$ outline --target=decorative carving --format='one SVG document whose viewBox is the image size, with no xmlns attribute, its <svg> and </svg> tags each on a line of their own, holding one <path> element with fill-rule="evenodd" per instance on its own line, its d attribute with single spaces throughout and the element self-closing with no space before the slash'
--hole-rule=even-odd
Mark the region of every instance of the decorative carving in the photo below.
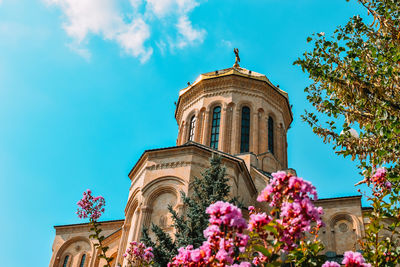
<svg viewBox="0 0 400 267">
<path fill-rule="evenodd" d="M 349 228 L 347 224 L 345 223 L 340 223 L 338 227 L 340 231 L 344 233 L 345 232 L 347 232 Z"/>
<path fill-rule="evenodd" d="M 146 167 L 147 170 L 156 170 L 172 168 L 176 168 L 180 167 L 197 165 L 203 168 L 207 168 L 207 166 L 203 164 L 187 161 L 178 161 L 176 162 L 172 162 L 156 164 L 149 166 Z"/>
<path fill-rule="evenodd" d="M 162 229 L 163 228 L 167 227 L 167 217 L 165 215 L 161 215 L 159 221 L 159 225 Z"/>
</svg>

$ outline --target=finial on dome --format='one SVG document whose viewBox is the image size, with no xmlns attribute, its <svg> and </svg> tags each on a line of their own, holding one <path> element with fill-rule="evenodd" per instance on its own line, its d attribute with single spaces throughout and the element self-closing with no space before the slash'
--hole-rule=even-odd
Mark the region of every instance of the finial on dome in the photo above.
<svg viewBox="0 0 400 267">
<path fill-rule="evenodd" d="M 238 61 L 239 62 L 240 62 L 239 51 L 239 49 L 238 48 L 234 48 L 234 50 L 233 50 L 235 54 L 235 62 L 233 66 L 234 67 L 239 67 Z"/>
</svg>

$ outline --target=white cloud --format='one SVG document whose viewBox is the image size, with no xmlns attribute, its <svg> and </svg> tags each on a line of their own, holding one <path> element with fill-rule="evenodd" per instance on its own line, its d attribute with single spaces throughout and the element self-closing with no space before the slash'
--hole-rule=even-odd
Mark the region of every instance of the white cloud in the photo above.
<svg viewBox="0 0 400 267">
<path fill-rule="evenodd" d="M 178 21 L 177 25 L 178 32 L 179 34 L 177 46 L 179 48 L 184 48 L 185 46 L 193 44 L 197 42 L 198 43 L 202 43 L 204 39 L 206 32 L 202 29 L 198 30 L 194 29 L 190 21 L 187 16 L 181 16 Z"/>
<path fill-rule="evenodd" d="M 197 1 L 193 0 L 147 0 L 148 9 L 153 12 L 156 16 L 161 17 L 163 17 L 167 15 L 176 14 L 186 14 L 191 11 L 197 6 L 200 4 Z"/>
<path fill-rule="evenodd" d="M 160 51 L 161 55 L 163 55 L 164 56 L 166 51 L 167 45 L 163 40 L 158 41 L 160 42 L 156 42 L 156 44 Z"/>
<path fill-rule="evenodd" d="M 141 19 L 133 20 L 129 25 L 126 25 L 126 29 L 121 33 L 117 37 L 117 41 L 127 54 L 129 54 L 135 57 L 140 57 L 141 62 L 145 62 L 149 59 L 153 52 L 153 48 L 148 48 L 148 49 L 143 46 L 143 40 L 147 40 L 150 36 L 149 26 Z"/>
<path fill-rule="evenodd" d="M 205 29 L 194 29 L 188 15 L 195 7 L 199 5 L 196 0 L 128 0 L 131 7 L 130 13 L 122 12 L 119 7 L 120 2 L 115 0 L 44 0 L 47 4 L 57 6 L 61 9 L 64 16 L 64 20 L 63 27 L 67 33 L 73 40 L 69 47 L 87 59 L 90 59 L 90 51 L 84 46 L 88 43 L 90 36 L 95 35 L 100 36 L 104 39 L 116 42 L 126 54 L 139 58 L 143 62 L 147 61 L 151 56 L 153 52 L 153 48 L 147 44 L 151 35 L 151 28 L 152 23 L 166 27 L 174 26 L 178 37 L 174 42 L 170 42 L 171 47 L 183 48 L 189 45 L 203 42 L 205 34 Z M 161 40 L 153 42 L 158 46 L 164 42 Z M 164 51 L 166 46 L 162 45 L 163 52 Z M 171 24 L 175 21 L 178 20 L 177 24 Z M 131 18 L 129 22 L 125 18 Z"/>
<path fill-rule="evenodd" d="M 229 48 L 233 48 L 233 44 L 232 42 L 228 40 L 222 39 L 221 42 L 221 46 Z"/>
<path fill-rule="evenodd" d="M 68 47 L 82 57 L 88 61 L 90 61 L 91 57 L 91 52 L 86 48 L 76 43 L 71 43 L 66 45 L 68 46 Z"/>
</svg>

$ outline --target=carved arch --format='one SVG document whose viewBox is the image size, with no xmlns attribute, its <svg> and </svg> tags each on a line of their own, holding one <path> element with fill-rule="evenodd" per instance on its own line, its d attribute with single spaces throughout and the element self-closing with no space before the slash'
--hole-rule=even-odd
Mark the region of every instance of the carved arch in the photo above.
<svg viewBox="0 0 400 267">
<path fill-rule="evenodd" d="M 56 254 L 55 259 L 53 266 L 54 267 L 62 267 L 64 256 L 69 255 L 70 257 L 70 261 L 68 265 L 68 267 L 72 267 L 71 263 L 72 264 L 74 257 L 71 253 L 64 253 L 69 246 L 74 243 L 80 241 L 86 242 L 89 245 L 91 252 L 87 252 L 87 258 L 89 262 L 90 256 L 90 255 L 94 255 L 95 249 L 93 244 L 87 237 L 81 236 L 77 236 L 69 239 L 65 242 L 63 244 L 58 250 Z"/>
<path fill-rule="evenodd" d="M 336 251 L 336 253 L 341 254 L 342 250 L 347 246 L 347 250 L 352 250 L 356 249 L 357 241 L 360 237 L 360 225 L 359 220 L 355 216 L 348 213 L 342 212 L 337 212 L 331 217 L 327 225 L 329 226 L 330 233 L 329 234 L 330 245 L 332 250 Z M 351 225 L 351 229 L 346 228 L 348 227 L 346 223 L 344 223 L 337 225 L 340 221 L 344 221 Z M 338 226 L 339 230 L 337 233 L 335 229 L 336 225 Z M 343 225 L 343 230 L 341 230 L 341 225 Z"/>
</svg>

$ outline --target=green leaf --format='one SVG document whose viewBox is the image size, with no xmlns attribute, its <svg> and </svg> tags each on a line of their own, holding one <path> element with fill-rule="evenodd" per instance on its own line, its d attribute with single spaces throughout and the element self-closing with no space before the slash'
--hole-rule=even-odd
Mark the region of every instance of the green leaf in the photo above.
<svg viewBox="0 0 400 267">
<path fill-rule="evenodd" d="M 256 251 L 261 252 L 264 256 L 269 257 L 271 256 L 271 253 L 264 247 L 260 245 L 255 245 L 254 248 Z"/>
</svg>

